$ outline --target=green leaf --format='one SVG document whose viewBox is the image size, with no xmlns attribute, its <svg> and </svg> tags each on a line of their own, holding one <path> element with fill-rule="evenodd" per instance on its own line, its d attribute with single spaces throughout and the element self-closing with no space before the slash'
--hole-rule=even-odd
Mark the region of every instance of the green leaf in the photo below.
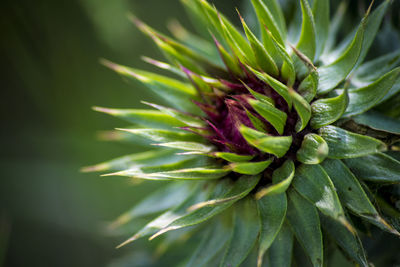
<svg viewBox="0 0 400 267">
<path fill-rule="evenodd" d="M 393 228 L 391 227 L 382 219 L 377 211 L 370 201 L 358 180 L 345 164 L 338 160 L 334 160 L 328 159 L 323 162 L 322 165 L 324 169 L 328 174 L 334 184 L 342 204 L 343 204 L 354 213 L 374 224 L 382 229 L 393 233 Z"/>
<path fill-rule="evenodd" d="M 288 202 L 287 217 L 291 227 L 297 239 L 300 243 L 311 260 L 313 265 L 314 266 L 323 267 L 323 249 L 322 236 L 319 218 L 317 210 L 310 202 L 305 199 L 294 190 L 288 190 Z"/>
<path fill-rule="evenodd" d="M 218 58 L 218 54 L 213 45 L 209 40 L 204 39 L 197 35 L 192 33 L 188 30 L 176 19 L 168 20 L 167 26 L 169 30 L 175 38 L 185 45 L 192 49 L 197 53 L 202 55 L 208 60 L 216 65 L 220 65 L 220 59 Z"/>
<path fill-rule="evenodd" d="M 169 142 L 165 143 L 159 143 L 154 145 L 172 148 L 180 150 L 186 150 L 194 153 L 195 154 L 200 154 L 207 153 L 213 150 L 215 148 L 212 146 L 208 146 L 201 143 L 193 142 Z M 183 152 L 185 153 L 180 153 L 183 154 L 187 153 L 189 152 Z"/>
<path fill-rule="evenodd" d="M 270 86 L 271 86 L 273 90 L 277 92 L 278 94 L 284 98 L 288 105 L 290 110 L 292 104 L 292 98 L 290 94 L 289 95 L 289 91 L 288 87 L 281 83 L 281 82 L 265 73 L 262 73 L 253 69 L 248 66 L 251 72 L 255 74 L 259 79 L 265 82 Z"/>
<path fill-rule="evenodd" d="M 255 98 L 260 101 L 267 102 L 273 105 L 275 104 L 273 99 L 272 98 L 265 95 L 257 92 L 251 89 L 247 84 L 242 81 L 242 83 L 245 87 L 251 94 Z"/>
<path fill-rule="evenodd" d="M 331 51 L 334 45 L 336 45 L 337 41 L 338 33 L 341 28 L 342 24 L 345 20 L 344 17 L 348 14 L 346 13 L 348 5 L 348 2 L 344 1 L 341 1 L 337 9 L 334 14 L 329 26 L 329 33 L 326 41 L 324 50 L 322 56 L 326 56 L 325 55 Z M 322 61 L 323 60 L 325 58 L 321 57 Z"/>
<path fill-rule="evenodd" d="M 367 126 L 372 129 L 386 132 L 394 134 L 400 135 L 400 119 L 398 119 L 386 116 L 378 112 L 372 110 L 365 113 L 356 116 L 352 118 L 357 124 L 359 124 Z"/>
<path fill-rule="evenodd" d="M 120 74 L 129 78 L 140 81 L 165 100 L 179 109 L 182 109 L 199 114 L 199 110 L 197 106 L 192 102 L 187 99 L 201 100 L 198 98 L 197 91 L 189 84 L 187 84 L 174 79 L 152 73 L 130 68 L 107 61 L 103 61 L 103 64 L 107 66 L 115 71 Z"/>
<path fill-rule="evenodd" d="M 318 69 L 320 79 L 319 82 L 319 86 L 317 92 L 320 96 L 327 93 L 336 87 L 339 83 L 343 81 L 353 69 L 358 59 L 362 49 L 363 39 L 364 39 L 365 21 L 366 17 L 365 16 L 359 27 L 354 38 L 347 48 L 339 58 L 331 64 L 323 66 Z"/>
<path fill-rule="evenodd" d="M 172 142 L 179 141 L 200 142 L 204 139 L 196 134 L 180 131 L 174 131 L 159 129 L 143 129 L 139 128 L 141 129 L 116 129 L 123 131 L 134 134 L 143 138 L 145 138 L 151 140 L 155 142 Z"/>
<path fill-rule="evenodd" d="M 365 112 L 373 107 L 378 104 L 379 100 L 385 96 L 396 81 L 400 74 L 400 67 L 399 67 L 387 73 L 379 79 L 373 83 L 365 87 L 359 88 L 352 90 L 348 90 L 349 103 L 344 116 L 351 116 L 359 114 Z"/>
<path fill-rule="evenodd" d="M 185 215 L 180 217 L 166 225 L 159 231 L 150 238 L 152 239 L 156 237 L 169 231 L 178 229 L 198 224 L 205 221 L 218 214 L 230 207 L 231 205 L 247 195 L 256 185 L 260 179 L 260 175 L 256 176 L 243 176 L 239 178 L 229 190 L 229 191 L 220 198 L 215 199 L 204 202 L 197 203 L 196 205 L 190 207 Z"/>
<path fill-rule="evenodd" d="M 309 5 L 308 0 L 300 0 L 301 6 L 302 16 L 303 18 L 301 32 L 299 41 L 297 44 L 297 48 L 305 55 L 310 59 L 313 60 L 315 56 L 316 48 L 316 37 L 314 17 L 313 16 L 312 11 Z"/>
<path fill-rule="evenodd" d="M 342 224 L 351 231 L 355 233 L 355 231 L 346 218 L 334 186 L 328 175 L 320 165 L 301 165 L 296 171 L 292 184 L 296 190 L 304 197 L 314 204 L 321 212 Z"/>
<path fill-rule="evenodd" d="M 230 205 L 235 201 L 244 197 L 256 186 L 260 179 L 261 175 L 257 175 L 255 176 L 242 176 L 239 178 L 243 180 L 234 183 L 231 189 L 227 194 L 220 198 L 208 200 L 207 201 L 198 203 L 192 206 L 187 210 L 194 211 L 206 207 L 211 207 L 226 204 Z"/>
<path fill-rule="evenodd" d="M 232 73 L 233 75 L 242 76 L 243 72 L 236 58 L 232 57 L 218 41 L 214 36 L 214 41 L 218 50 L 219 53 L 228 71 Z"/>
<path fill-rule="evenodd" d="M 327 144 L 323 138 L 316 134 L 311 133 L 306 135 L 303 140 L 300 148 L 297 152 L 297 160 L 305 164 L 318 164 L 322 162 L 328 155 L 329 149 Z"/>
<path fill-rule="evenodd" d="M 347 107 L 348 103 L 348 99 L 347 90 L 343 90 L 342 94 L 335 97 L 319 99 L 312 103 L 311 107 L 312 113 L 310 124 L 312 128 L 317 129 L 331 124 L 341 118 Z"/>
<path fill-rule="evenodd" d="M 160 128 L 164 128 L 181 127 L 185 125 L 180 121 L 168 115 L 158 111 L 153 110 L 135 109 L 115 109 L 99 107 L 93 107 L 94 111 L 102 112 L 125 120 L 132 123 L 149 127 Z"/>
<path fill-rule="evenodd" d="M 270 196 L 284 193 L 287 190 L 291 183 L 294 176 L 295 170 L 295 166 L 292 160 L 286 160 L 280 167 L 273 172 L 272 179 L 273 184 L 269 186 L 258 191 L 255 196 L 256 199 L 260 199 L 267 195 Z"/>
<path fill-rule="evenodd" d="M 274 12 L 277 12 L 277 6 L 279 6 L 275 3 L 274 5 L 267 5 L 261 0 L 251 0 L 252 3 L 255 11 L 256 11 L 257 17 L 260 24 L 261 29 L 264 29 L 264 25 L 269 29 L 274 37 L 278 42 L 279 44 L 284 45 L 284 40 L 278 25 L 278 23 L 275 19 L 273 15 L 273 14 L 269 8 L 270 7 L 272 8 Z M 275 14 L 281 18 L 278 20 L 282 26 L 282 12 L 279 12 Z M 268 48 L 266 45 L 266 49 L 268 50 Z M 281 32 L 284 33 L 284 31 Z"/>
<path fill-rule="evenodd" d="M 386 149 L 386 145 L 381 141 L 371 137 L 358 134 L 350 132 L 334 126 L 326 126 L 319 129 L 319 135 L 327 142 L 329 149 L 329 153 L 328 157 L 338 159 L 359 157 L 379 152 Z"/>
<path fill-rule="evenodd" d="M 247 117 L 249 118 L 254 128 L 259 131 L 264 132 L 268 131 L 268 130 L 265 124 L 261 119 L 245 108 Z"/>
<path fill-rule="evenodd" d="M 194 127 L 204 127 L 205 123 L 199 118 L 189 114 L 180 111 L 172 108 L 166 107 L 159 105 L 143 101 L 141 102 L 159 110 L 165 114 L 166 114 L 189 126 Z"/>
<path fill-rule="evenodd" d="M 295 109 L 299 116 L 299 121 L 296 123 L 295 128 L 297 132 L 299 132 L 303 130 L 307 125 L 311 117 L 311 108 L 307 101 L 295 91 L 293 89 L 289 90 L 289 92 L 293 100 L 293 104 Z"/>
<path fill-rule="evenodd" d="M 184 215 L 188 207 L 198 201 L 200 201 L 205 198 L 208 192 L 203 191 L 199 194 L 198 192 L 193 193 L 178 206 L 171 210 L 165 212 L 148 223 L 140 230 L 124 242 L 116 247 L 119 248 L 128 244 L 142 237 L 150 235 L 158 230 L 163 228 L 171 222 Z"/>
<path fill-rule="evenodd" d="M 352 85 L 356 87 L 361 87 L 369 84 L 375 81 L 388 72 L 396 67 L 400 65 L 400 49 L 398 49 L 393 52 L 384 55 L 376 58 L 367 62 L 363 64 L 354 71 L 351 81 Z"/>
<path fill-rule="evenodd" d="M 261 220 L 261 229 L 259 251 L 258 258 L 258 262 L 257 266 L 262 266 L 262 260 L 265 253 L 273 243 L 279 232 L 285 219 L 287 206 L 287 201 L 285 193 L 280 194 L 272 196 L 267 196 L 257 201 L 258 205 L 258 209 Z"/>
<path fill-rule="evenodd" d="M 159 172 L 144 174 L 139 174 L 135 177 L 144 179 L 155 180 L 202 180 L 217 179 L 223 177 L 228 174 L 231 170 L 224 168 L 220 168 L 212 166 L 208 167 L 202 167 L 183 169 L 172 171 Z"/>
<path fill-rule="evenodd" d="M 353 159 L 349 159 L 345 160 L 346 164 L 359 179 L 381 183 L 400 183 L 400 162 L 385 154 L 381 153 L 375 153 L 377 154 L 370 155 L 360 158 Z"/>
<path fill-rule="evenodd" d="M 263 133 L 252 129 L 242 125 L 239 130 L 247 142 L 258 149 L 264 152 L 276 155 L 278 157 L 283 157 L 289 149 L 291 145 L 292 141 L 292 136 L 269 136 Z"/>
<path fill-rule="evenodd" d="M 364 38 L 363 40 L 362 49 L 359 56 L 356 66 L 363 62 L 367 54 L 372 43 L 375 39 L 383 18 L 391 1 L 392 0 L 386 0 L 370 14 L 371 15 L 366 18 Z"/>
<path fill-rule="evenodd" d="M 137 18 L 133 15 L 129 13 L 129 19 L 145 34 L 151 38 L 160 49 L 163 54 L 172 62 L 177 65 L 182 65 L 189 69 L 196 72 L 200 74 L 205 74 L 203 68 L 211 70 L 216 70 L 221 69 L 214 64 L 205 56 L 203 52 L 199 52 L 191 48 L 168 37 L 153 29 Z"/>
<path fill-rule="evenodd" d="M 228 246 L 223 259 L 220 265 L 222 267 L 228 266 L 232 267 L 236 267 L 240 265 L 245 259 L 250 252 L 256 241 L 260 230 L 260 224 L 256 203 L 252 198 L 247 198 L 235 205 L 234 218 L 234 225 L 233 232 L 230 243 Z"/>
<path fill-rule="evenodd" d="M 226 225 L 218 219 L 217 222 L 209 227 L 208 226 L 208 231 L 204 234 L 202 239 L 199 245 L 190 259 L 188 264 L 185 266 L 192 267 L 205 266 L 211 261 L 213 257 L 220 253 L 222 249 L 227 243 L 229 239 L 232 234 L 232 228 L 230 225 Z"/>
<path fill-rule="evenodd" d="M 248 102 L 257 112 L 274 127 L 279 134 L 280 135 L 284 134 L 283 133 L 284 129 L 286 123 L 287 115 L 286 113 L 276 108 L 272 104 L 268 102 L 255 100 L 253 99 L 249 99 Z"/>
<path fill-rule="evenodd" d="M 330 17 L 330 7 L 329 9 L 330 1 L 328 0 L 315 0 L 313 3 L 313 15 L 315 23 L 316 41 L 316 53 L 315 60 L 317 60 L 324 50 L 326 41 L 327 41 L 329 35 Z"/>
<path fill-rule="evenodd" d="M 246 162 L 232 163 L 228 166 L 230 167 L 232 171 L 242 174 L 253 175 L 258 174 L 263 171 L 271 164 L 273 160 L 269 160 L 257 162 Z"/>
<path fill-rule="evenodd" d="M 289 267 L 291 266 L 293 245 L 293 234 L 286 220 L 282 225 L 282 226 L 279 232 L 270 248 L 267 252 L 269 259 L 270 266 Z"/>
<path fill-rule="evenodd" d="M 254 156 L 250 155 L 241 155 L 233 153 L 227 152 L 215 152 L 213 155 L 217 157 L 221 158 L 229 162 L 246 162 L 251 160 Z"/>
<path fill-rule="evenodd" d="M 300 94 L 306 101 L 310 103 L 314 98 L 316 94 L 318 85 L 318 72 L 314 69 L 301 83 L 297 89 Z"/>
<path fill-rule="evenodd" d="M 165 62 L 160 61 L 155 59 L 144 56 L 142 56 L 141 59 L 147 63 L 148 63 L 157 67 L 161 69 L 166 70 L 172 73 L 173 73 L 181 78 L 186 78 L 186 76 L 184 72 L 180 69 Z"/>
<path fill-rule="evenodd" d="M 128 211 L 124 213 L 115 220 L 110 226 L 114 228 L 118 227 L 131 221 L 136 218 L 152 214 L 166 210 L 180 205 L 183 201 L 187 199 L 196 187 L 184 182 L 174 182 L 152 193 L 144 198 L 132 208 Z"/>
<path fill-rule="evenodd" d="M 278 76 L 279 75 L 279 71 L 277 66 L 273 59 L 269 54 L 268 52 L 257 38 L 251 31 L 247 25 L 246 24 L 243 18 L 240 15 L 241 22 L 248 40 L 249 40 L 256 61 L 259 67 L 264 71 L 274 76 Z"/>
<path fill-rule="evenodd" d="M 120 157 L 92 166 L 84 167 L 80 170 L 83 172 L 93 172 L 110 171 L 110 170 L 114 171 L 118 171 L 125 170 L 129 168 L 134 164 L 139 165 L 164 164 L 170 162 L 172 160 L 176 160 L 177 156 L 174 155 L 174 151 L 168 150 L 149 150 L 149 151 L 138 153 L 136 153 Z"/>
<path fill-rule="evenodd" d="M 322 225 L 325 231 L 327 231 L 329 234 L 350 258 L 356 262 L 361 266 L 366 267 L 370 266 L 367 259 L 361 242 L 358 236 L 350 231 L 342 225 L 331 219 L 323 215 L 320 216 Z"/>
<path fill-rule="evenodd" d="M 226 17 L 221 14 L 206 1 L 198 1 L 202 7 L 204 12 L 207 14 L 209 19 L 213 26 L 212 30 L 218 33 L 221 37 L 225 37 L 232 49 L 236 52 L 240 51 L 243 56 L 250 55 L 252 54 L 252 50 L 250 46 L 242 35 L 235 27 Z"/>
<path fill-rule="evenodd" d="M 291 87 L 294 84 L 296 77 L 295 67 L 291 57 L 282 45 L 278 43 L 279 42 L 275 39 L 270 31 L 266 29 L 264 35 L 264 39 L 269 39 L 268 42 L 269 43 L 275 48 L 277 54 L 282 58 L 284 63 L 282 64 L 281 71 L 281 75 L 283 79 L 287 81 L 287 86 Z"/>
</svg>

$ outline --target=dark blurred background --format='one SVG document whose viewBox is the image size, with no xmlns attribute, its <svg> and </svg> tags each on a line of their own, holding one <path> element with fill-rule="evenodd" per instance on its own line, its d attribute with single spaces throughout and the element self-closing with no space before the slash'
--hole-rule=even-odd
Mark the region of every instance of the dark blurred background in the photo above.
<svg viewBox="0 0 400 267">
<path fill-rule="evenodd" d="M 70 0 L 66 1 L 40 0 L 2 0 L 0 10 L 1 108 L 0 159 L 0 266 L 104 266 L 115 263 L 114 259 L 130 254 L 132 265 L 149 265 L 149 244 L 145 241 L 117 250 L 113 248 L 125 238 L 109 236 L 104 230 L 104 225 L 132 206 L 135 202 L 159 185 L 145 184 L 133 186 L 123 178 L 103 178 L 96 174 L 83 174 L 78 171 L 83 166 L 93 164 L 143 149 L 132 145 L 100 141 L 96 140 L 96 131 L 124 126 L 124 122 L 90 110 L 93 105 L 122 108 L 144 108 L 140 100 L 154 101 L 153 97 L 141 84 L 129 85 L 114 73 L 99 64 L 99 58 L 106 58 L 119 63 L 146 69 L 154 69 L 139 59 L 142 54 L 161 59 L 159 51 L 127 19 L 127 13 L 132 12 L 156 28 L 166 33 L 165 22 L 174 17 L 189 25 L 179 0 Z M 218 6 L 235 13 L 232 7 L 240 1 L 218 1 Z"/>
<path fill-rule="evenodd" d="M 186 26 L 189 22 L 178 0 L 58 0 L 2 0 L 0 12 L 1 123 L 0 140 L 0 266 L 150 266 L 155 260 L 149 252 L 154 249 L 154 242 L 141 241 L 119 250 L 113 249 L 125 236 L 110 235 L 105 229 L 105 225 L 130 207 L 139 199 L 159 186 L 155 183 L 132 186 L 125 178 L 101 177 L 96 174 L 79 173 L 81 166 L 89 165 L 144 149 L 133 145 L 100 141 L 96 137 L 96 132 L 122 126 L 123 122 L 90 110 L 93 105 L 121 108 L 144 108 L 140 100 L 154 101 L 153 96 L 140 84 L 130 85 L 125 83 L 114 73 L 99 64 L 99 58 L 105 58 L 123 64 L 151 70 L 150 66 L 140 60 L 141 54 L 161 59 L 160 52 L 126 18 L 127 12 L 132 12 L 159 30 L 167 32 L 165 22 L 172 18 L 177 18 Z M 234 6 L 241 7 L 241 1 L 219 0 L 214 2 L 229 16 L 236 16 Z M 182 258 L 183 255 L 169 255 L 169 261 L 175 256 Z M 168 258 L 159 266 L 168 266 Z"/>
</svg>

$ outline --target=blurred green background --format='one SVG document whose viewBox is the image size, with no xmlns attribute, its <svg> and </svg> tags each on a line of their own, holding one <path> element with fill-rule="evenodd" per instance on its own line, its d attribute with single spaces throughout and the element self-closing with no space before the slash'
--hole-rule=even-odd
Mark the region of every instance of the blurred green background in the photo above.
<svg viewBox="0 0 400 267">
<path fill-rule="evenodd" d="M 124 178 L 103 178 L 96 174 L 83 174 L 78 171 L 81 167 L 144 149 L 131 145 L 100 141 L 96 139 L 96 131 L 124 126 L 123 122 L 91 110 L 93 105 L 122 108 L 144 107 L 139 100 L 154 101 L 153 96 L 141 84 L 129 85 L 114 73 L 99 64 L 99 58 L 106 58 L 119 63 L 146 69 L 155 69 L 140 60 L 141 54 L 161 59 L 159 51 L 126 18 L 127 13 L 132 12 L 156 28 L 166 33 L 165 22 L 174 17 L 188 24 L 183 8 L 177 0 L 70 0 L 66 1 L 38 0 L 3 0 L 0 11 L 1 110 L 0 211 L 0 266 L 106 266 L 125 255 L 130 255 L 127 261 L 137 265 L 149 266 L 149 246 L 154 246 L 144 241 L 119 250 L 113 249 L 125 236 L 110 236 L 104 230 L 105 223 L 111 221 L 133 205 L 135 201 L 155 188 L 157 184 L 130 185 Z M 232 7 L 240 1 L 218 1 L 218 6 L 235 13 Z M 229 5 L 229 9 L 222 6 Z"/>
<path fill-rule="evenodd" d="M 96 138 L 96 132 L 124 126 L 123 122 L 92 111 L 92 105 L 121 108 L 141 108 L 140 100 L 154 101 L 154 96 L 140 84 L 133 85 L 125 83 L 114 73 L 99 64 L 99 58 L 105 58 L 126 65 L 152 70 L 153 68 L 140 60 L 141 55 L 162 58 L 155 46 L 134 27 L 125 16 L 131 11 L 157 29 L 167 33 L 165 22 L 172 18 L 177 18 L 191 30 L 189 22 L 178 0 L 58 0 L 3 0 L 0 11 L 1 109 L 0 212 L 0 266 L 156 266 L 155 259 L 150 252 L 155 249 L 157 242 L 141 241 L 118 250 L 114 249 L 130 232 L 111 236 L 105 229 L 105 225 L 130 207 L 139 199 L 157 187 L 157 183 L 146 183 L 133 186 L 124 178 L 109 177 L 103 178 L 96 174 L 83 174 L 78 171 L 81 167 L 110 159 L 121 155 L 143 150 L 143 147 L 125 144 L 100 141 Z M 236 16 L 235 6 L 241 6 L 241 0 L 217 0 L 216 5 L 230 17 Z M 174 266 L 169 263 L 175 257 L 183 258 L 189 247 L 180 250 L 181 255 L 169 255 L 162 261 L 158 261 L 160 266 Z M 144 222 L 137 222 L 137 226 Z"/>
</svg>

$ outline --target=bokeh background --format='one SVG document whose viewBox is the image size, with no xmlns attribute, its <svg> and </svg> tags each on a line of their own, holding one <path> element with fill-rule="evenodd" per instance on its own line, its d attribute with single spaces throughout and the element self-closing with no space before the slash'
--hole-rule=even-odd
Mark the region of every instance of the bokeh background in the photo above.
<svg viewBox="0 0 400 267">
<path fill-rule="evenodd" d="M 94 266 L 123 265 L 122 257 L 131 266 L 150 266 L 152 258 L 148 251 L 156 246 L 142 241 L 117 251 L 114 247 L 126 237 L 110 235 L 104 225 L 132 206 L 135 202 L 158 186 L 154 184 L 131 185 L 126 179 L 115 177 L 103 178 L 96 174 L 79 173 L 81 166 L 89 165 L 144 149 L 135 145 L 100 141 L 96 136 L 96 132 L 123 126 L 124 122 L 90 110 L 94 105 L 121 108 L 144 108 L 140 100 L 154 101 L 154 96 L 140 84 L 129 85 L 113 72 L 99 64 L 99 58 L 105 58 L 119 63 L 146 69 L 155 69 L 140 60 L 141 54 L 161 59 L 160 54 L 153 44 L 127 20 L 127 13 L 132 12 L 161 31 L 167 32 L 166 22 L 172 18 L 177 18 L 185 24 L 190 24 L 178 0 L 37 0 L 2 0 L 0 11 L 1 107 L 0 156 L 0 266 Z M 232 6 L 239 5 L 239 1 L 218 1 L 218 6 L 235 14 Z"/>
<path fill-rule="evenodd" d="M 119 250 L 113 249 L 129 232 L 114 235 L 107 231 L 106 224 L 131 207 L 136 201 L 156 188 L 158 184 L 150 183 L 132 185 L 125 178 L 111 177 L 101 177 L 97 174 L 80 173 L 79 168 L 143 149 L 139 146 L 115 142 L 104 142 L 96 138 L 96 132 L 123 126 L 123 122 L 91 110 L 92 105 L 120 108 L 141 108 L 140 100 L 154 101 L 154 96 L 140 84 L 131 85 L 124 82 L 114 73 L 99 64 L 99 58 L 105 58 L 122 64 L 150 70 L 155 69 L 140 60 L 140 55 L 148 55 L 161 60 L 161 55 L 152 43 L 137 30 L 126 18 L 127 12 L 132 12 L 162 32 L 167 32 L 166 22 L 172 18 L 177 18 L 191 30 L 189 22 L 178 0 L 36 0 L 2 0 L 0 11 L 1 126 L 0 137 L 0 266 L 158 266 L 173 266 L 174 257 L 182 258 L 189 247 L 183 245 L 179 255 L 164 253 L 157 242 L 140 241 Z M 230 17 L 237 17 L 233 6 L 242 7 L 241 0 L 217 0 L 216 5 Z M 157 249 L 163 261 L 158 261 L 150 252 Z M 385 49 L 390 50 L 392 44 L 386 44 Z M 131 231 L 143 222 L 138 221 Z M 358 9 L 349 9 L 356 13 Z"/>
</svg>

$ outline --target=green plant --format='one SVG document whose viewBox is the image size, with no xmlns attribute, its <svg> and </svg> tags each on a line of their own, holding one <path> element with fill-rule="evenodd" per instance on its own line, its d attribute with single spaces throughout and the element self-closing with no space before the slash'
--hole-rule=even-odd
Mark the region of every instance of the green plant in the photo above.
<svg viewBox="0 0 400 267">
<path fill-rule="evenodd" d="M 117 171 L 106 175 L 120 175 L 144 180 L 169 181 L 168 185 L 148 197 L 117 220 L 114 225 L 122 225 L 139 216 L 163 212 L 123 244 L 124 245 L 146 235 L 152 239 L 173 230 L 189 227 L 189 232 L 202 231 L 204 238 L 188 262 L 188 266 L 238 266 L 248 257 L 257 258 L 257 265 L 280 266 L 306 266 L 305 257 L 314 266 L 321 266 L 328 261 L 330 252 L 339 246 L 349 261 L 365 266 L 369 265 L 359 235 L 364 235 L 372 225 L 398 236 L 400 228 L 399 214 L 400 178 L 399 146 L 400 126 L 399 100 L 400 50 L 363 63 L 391 1 L 385 1 L 372 11 L 370 6 L 361 22 L 349 36 L 336 46 L 340 23 L 344 15 L 343 4 L 339 8 L 331 22 L 329 0 L 314 0 L 312 7 L 307 0 L 299 1 L 301 16 L 294 20 L 288 31 L 280 5 L 276 0 L 251 0 L 259 23 L 260 38 L 249 28 L 240 16 L 244 34 L 205 0 L 182 0 L 199 31 L 212 36 L 214 44 L 191 34 L 176 23 L 171 24 L 176 40 L 161 34 L 133 16 L 130 17 L 140 30 L 153 39 L 170 63 L 144 58 L 148 62 L 178 77 L 173 78 L 123 66 L 104 60 L 103 64 L 127 78 L 140 81 L 164 99 L 173 108 L 145 102 L 155 110 L 94 108 L 98 110 L 134 123 L 134 128 L 118 129 L 129 134 L 119 138 L 129 138 L 130 134 L 151 140 L 159 149 L 123 157 L 84 169 L 88 171 Z M 309 257 L 292 256 L 292 251 L 300 245 L 304 249 L 299 251 Z M 250 254 L 254 246 L 259 257 Z"/>
</svg>

